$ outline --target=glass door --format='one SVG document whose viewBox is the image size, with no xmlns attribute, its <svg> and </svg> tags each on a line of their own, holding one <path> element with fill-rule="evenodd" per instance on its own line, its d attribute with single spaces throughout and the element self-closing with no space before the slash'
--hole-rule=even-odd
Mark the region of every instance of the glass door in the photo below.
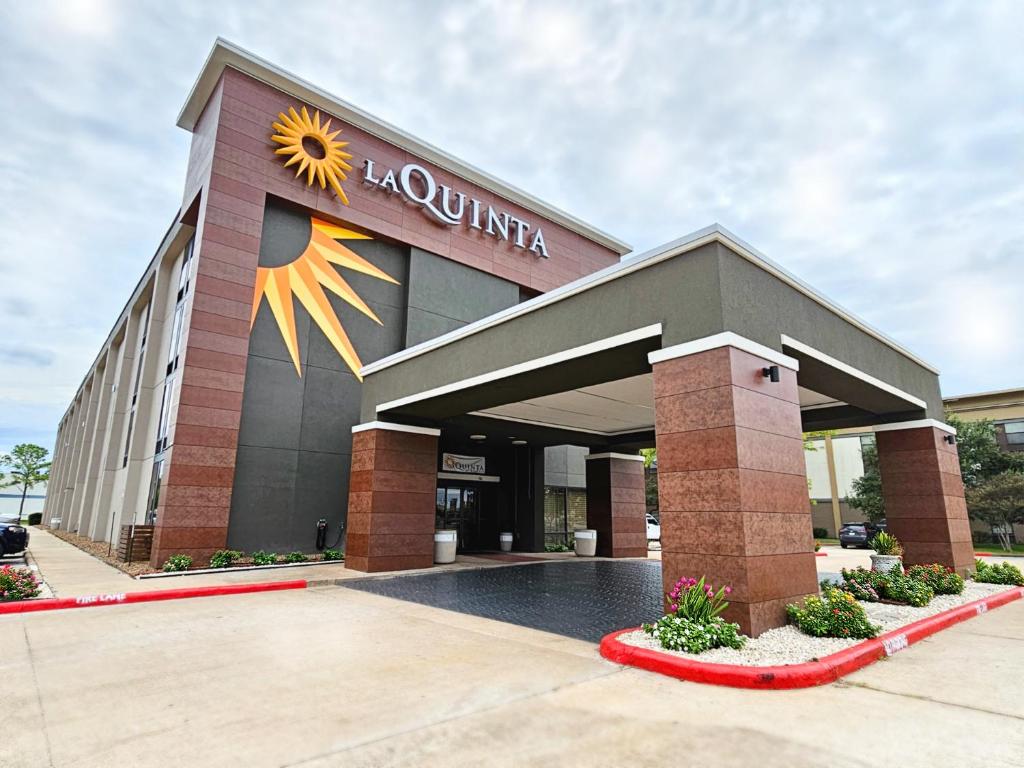
<svg viewBox="0 0 1024 768">
<path fill-rule="evenodd" d="M 436 515 L 435 524 L 438 529 L 456 530 L 458 534 L 458 551 L 479 548 L 479 521 L 480 509 L 478 488 L 472 487 L 438 486 L 436 493 Z"/>
</svg>

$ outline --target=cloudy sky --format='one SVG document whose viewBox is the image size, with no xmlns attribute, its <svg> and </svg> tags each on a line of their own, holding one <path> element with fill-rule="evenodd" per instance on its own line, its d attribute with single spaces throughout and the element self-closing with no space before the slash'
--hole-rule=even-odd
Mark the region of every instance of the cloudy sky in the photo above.
<svg viewBox="0 0 1024 768">
<path fill-rule="evenodd" d="M 55 426 L 180 203 L 190 137 L 174 121 L 216 35 L 220 35 L 643 249 L 717 221 L 938 367 L 946 395 L 1024 385 L 1024 2 L 823 3 L 429 2 L 118 2 L 37 0 L 0 5 L 0 87 L 6 98 L 0 170 L 0 450 L 25 440 L 52 446 Z"/>
</svg>

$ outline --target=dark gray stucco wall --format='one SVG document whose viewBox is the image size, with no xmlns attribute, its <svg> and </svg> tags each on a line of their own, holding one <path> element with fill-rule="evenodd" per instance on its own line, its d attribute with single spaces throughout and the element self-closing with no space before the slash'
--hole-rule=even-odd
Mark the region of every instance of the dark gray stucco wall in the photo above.
<svg viewBox="0 0 1024 768">
<path fill-rule="evenodd" d="M 668 347 L 728 330 L 780 351 L 783 333 L 927 402 L 927 416 L 942 419 L 942 406 L 936 374 L 719 242 L 714 242 L 627 274 L 370 375 L 364 386 L 362 418 L 373 419 L 377 405 L 656 323 L 662 323 L 661 346 Z M 450 404 L 457 399 L 464 412 L 494 404 L 494 392 L 507 384 L 497 382 L 445 396 Z M 571 377 L 582 374 L 585 367 L 582 362 L 551 382 L 550 393 L 578 387 Z M 904 412 L 897 397 L 886 395 L 897 402 L 897 409 L 877 410 L 879 421 L 921 417 L 921 412 Z M 515 391 L 501 391 L 505 403 L 520 399 Z M 405 407 L 407 412 L 429 412 L 430 404 Z M 544 375 L 536 371 L 527 380 L 539 382 Z M 616 377 L 616 371 L 608 371 L 608 381 Z M 831 395 L 827 386 L 817 391 Z M 858 386 L 873 388 L 861 381 Z"/>
<path fill-rule="evenodd" d="M 944 416 L 937 375 L 830 310 L 726 247 L 719 244 L 721 289 L 724 328 L 775 349 L 781 349 L 781 334 L 787 335 L 928 402 L 928 417 L 942 420 Z"/>
<path fill-rule="evenodd" d="M 361 385 L 299 302 L 294 302 L 302 376 L 298 376 L 267 302 L 262 302 L 250 338 L 227 545 L 240 550 L 314 551 L 316 520 L 326 518 L 329 524 L 328 544 L 333 544 L 346 515 L 351 452 L 351 427 L 360 422 Z M 362 361 L 368 363 L 403 349 L 409 337 L 421 337 L 436 327 L 409 313 L 412 300 L 420 312 L 462 323 L 475 319 L 473 312 L 489 314 L 519 300 L 518 286 L 421 250 L 411 259 L 409 246 L 374 240 L 349 240 L 344 244 L 399 281 L 399 286 L 343 268 L 341 274 L 384 323 L 379 325 L 328 291 L 328 297 Z M 308 239 L 308 214 L 270 202 L 267 207 L 261 246 L 260 265 L 277 267 L 296 258 Z"/>
<path fill-rule="evenodd" d="M 711 245 L 636 272 L 625 279 L 614 280 L 462 339 L 369 376 L 364 385 L 363 420 L 375 419 L 375 405 L 422 391 L 657 323 L 665 323 L 663 343 L 668 345 L 716 333 L 722 330 L 722 314 L 719 293 L 717 250 Z"/>
<path fill-rule="evenodd" d="M 519 302 L 520 291 L 519 286 L 496 276 L 468 268 L 458 263 L 413 247 L 410 254 L 408 289 L 408 323 L 405 346 L 412 346 L 443 334 Z"/>
</svg>

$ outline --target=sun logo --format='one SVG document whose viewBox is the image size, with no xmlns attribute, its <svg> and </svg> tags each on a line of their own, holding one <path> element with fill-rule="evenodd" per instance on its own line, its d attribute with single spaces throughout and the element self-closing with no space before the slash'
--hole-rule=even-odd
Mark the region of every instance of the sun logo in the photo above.
<svg viewBox="0 0 1024 768">
<path fill-rule="evenodd" d="M 295 176 L 299 177 L 304 171 L 307 175 L 307 185 L 311 186 L 316 182 L 325 190 L 328 182 L 344 205 L 350 204 L 341 184 L 352 167 L 348 162 L 353 156 L 342 148 L 348 145 L 348 141 L 333 141 L 342 129 L 330 132 L 331 122 L 329 118 L 322 126 L 319 111 L 314 111 L 312 119 L 304 106 L 299 114 L 291 106 L 287 113 L 279 113 L 279 122 L 275 122 L 272 127 L 278 132 L 270 137 L 272 141 L 283 146 L 275 150 L 275 154 L 289 157 L 283 165 L 288 167 L 298 163 Z"/>
<path fill-rule="evenodd" d="M 381 321 L 332 265 L 350 269 L 398 285 L 396 280 L 336 240 L 369 240 L 368 236 L 311 217 L 311 235 L 305 249 L 294 261 L 279 267 L 258 267 L 257 271 L 250 327 L 254 325 L 262 297 L 266 298 L 298 374 L 302 375 L 299 354 L 293 297 L 297 298 L 360 382 L 362 363 L 323 289 L 326 288 L 381 326 Z"/>
</svg>

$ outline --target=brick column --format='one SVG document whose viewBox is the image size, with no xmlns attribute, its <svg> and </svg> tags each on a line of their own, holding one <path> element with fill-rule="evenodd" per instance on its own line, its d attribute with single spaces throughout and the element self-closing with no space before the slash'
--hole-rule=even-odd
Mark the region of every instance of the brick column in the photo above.
<svg viewBox="0 0 1024 768">
<path fill-rule="evenodd" d="M 643 456 L 612 453 L 586 455 L 587 509 L 587 526 L 597 531 L 597 555 L 605 557 L 647 557 L 645 484 Z"/>
<path fill-rule="evenodd" d="M 942 424 L 927 422 L 876 426 L 876 437 L 888 531 L 898 538 L 904 548 L 905 565 L 941 563 L 964 575 L 973 568 L 973 548 L 957 449 L 952 433 Z"/>
<path fill-rule="evenodd" d="M 678 578 L 705 576 L 715 588 L 729 584 L 733 589 L 725 619 L 739 623 L 744 633 L 754 636 L 786 622 L 785 606 L 818 591 L 796 377 L 796 361 L 733 334 L 723 335 L 652 353 L 664 589 L 666 593 Z M 780 382 L 773 383 L 763 375 L 763 368 L 780 364 Z"/>
<path fill-rule="evenodd" d="M 368 572 L 425 568 L 433 564 L 433 540 L 436 506 L 438 430 L 373 422 L 354 427 L 348 507 L 346 546 L 346 567 Z"/>
</svg>

